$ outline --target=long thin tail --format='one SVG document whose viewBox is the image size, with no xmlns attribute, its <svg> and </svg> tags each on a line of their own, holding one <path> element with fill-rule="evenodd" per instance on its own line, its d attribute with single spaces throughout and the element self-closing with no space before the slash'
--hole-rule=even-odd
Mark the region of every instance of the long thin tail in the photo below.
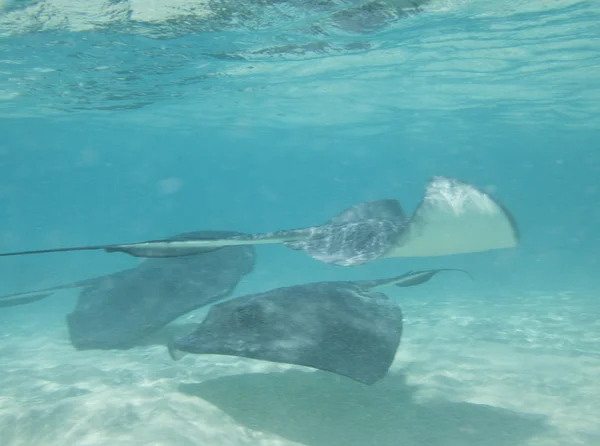
<svg viewBox="0 0 600 446">
<path fill-rule="evenodd" d="M 0 297 L 0 307 L 12 307 L 35 302 L 46 298 L 54 294 L 59 291 L 70 289 L 83 288 L 97 285 L 98 284 L 105 280 L 118 278 L 121 275 L 132 270 L 124 270 L 119 272 L 87 279 L 35 290 L 5 295 Z"/>
<path fill-rule="evenodd" d="M 410 271 L 402 275 L 386 279 L 372 280 L 359 282 L 360 285 L 368 289 L 378 287 L 389 286 L 408 287 L 420 285 L 427 282 L 437 274 L 444 271 L 451 271 L 465 273 L 472 281 L 473 279 L 470 273 L 465 270 L 448 268 L 442 268 L 444 269 L 439 269 L 416 271 Z"/>
<path fill-rule="evenodd" d="M 79 251 L 97 251 L 101 250 L 110 253 L 118 252 L 141 258 L 161 258 L 191 256 L 230 246 L 269 244 L 276 244 L 296 241 L 302 238 L 301 230 L 291 230 L 260 234 L 227 237 L 221 238 L 191 238 L 183 240 L 170 239 L 160 240 L 152 240 L 140 242 L 120 244 L 80 246 L 72 247 L 0 253 L 0 257 L 16 256 Z"/>
<path fill-rule="evenodd" d="M 110 248 L 115 245 L 92 245 L 88 246 L 73 247 L 61 248 L 57 248 L 38 250 L 23 251 L 11 252 L 0 253 L 0 257 L 14 256 L 29 255 L 37 254 L 54 253 L 62 252 L 81 251 L 106 250 Z"/>
</svg>

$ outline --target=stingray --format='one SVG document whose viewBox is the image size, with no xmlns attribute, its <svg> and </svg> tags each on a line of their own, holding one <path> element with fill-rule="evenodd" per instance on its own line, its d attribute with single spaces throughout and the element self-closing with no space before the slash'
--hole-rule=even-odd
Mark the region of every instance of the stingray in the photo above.
<svg viewBox="0 0 600 446">
<path fill-rule="evenodd" d="M 134 243 L 86 246 L 3 253 L 0 256 L 6 256 L 88 250 L 103 250 L 107 252 L 119 252 L 138 257 L 179 257 L 229 246 L 268 244 L 281 244 L 289 248 L 302 251 L 314 258 L 325 263 L 343 266 L 356 266 L 387 257 L 409 257 L 438 256 L 476 252 L 515 247 L 519 240 L 517 226 L 511 214 L 488 194 L 466 183 L 446 177 L 434 177 L 426 186 L 423 199 L 411 216 L 407 217 L 398 201 L 393 199 L 382 199 L 359 203 L 345 210 L 321 225 L 303 228 L 255 234 L 241 234 L 218 238 L 192 237 L 185 240 L 152 240 Z"/>
<path fill-rule="evenodd" d="M 420 285 L 444 269 L 410 272 L 403 275 L 387 279 L 365 281 L 321 282 L 275 289 L 267 292 L 239 297 L 212 306 L 203 322 L 194 331 L 173 340 L 168 344 L 170 356 L 177 361 L 187 353 L 224 355 L 249 358 L 273 362 L 300 365 L 344 376 L 365 384 L 372 384 L 386 375 L 393 361 L 400 342 L 403 327 L 401 308 L 384 294 L 372 290 L 377 287 L 394 285 L 402 287 Z"/>
<path fill-rule="evenodd" d="M 203 254 L 170 259 L 147 259 L 135 268 L 99 277 L 30 292 L 0 297 L 0 306 L 12 306 L 28 303 L 48 297 L 55 291 L 72 288 L 82 288 L 75 309 L 67 317 L 67 321 L 71 342 L 76 349 L 125 349 L 133 347 L 142 338 L 155 332 L 181 315 L 229 296 L 242 278 L 253 270 L 255 261 L 254 250 L 250 245 L 216 250 Z M 227 237 L 233 233 L 204 231 L 178 235 L 173 239 L 185 239 L 189 237 Z"/>
</svg>

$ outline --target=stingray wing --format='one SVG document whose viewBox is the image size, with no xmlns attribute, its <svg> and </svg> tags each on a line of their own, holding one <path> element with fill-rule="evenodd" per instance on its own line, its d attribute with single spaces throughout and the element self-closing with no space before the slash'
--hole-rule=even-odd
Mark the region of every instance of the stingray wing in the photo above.
<svg viewBox="0 0 600 446">
<path fill-rule="evenodd" d="M 424 198 L 410 220 L 407 228 L 400 238 L 396 246 L 387 253 L 385 257 L 413 257 L 436 256 L 487 251 L 495 249 L 510 248 L 517 246 L 519 237 L 515 221 L 508 211 L 489 195 L 473 186 L 457 180 L 443 177 L 435 177 L 427 185 Z"/>
<path fill-rule="evenodd" d="M 127 349 L 136 345 L 145 337 L 153 334 L 175 319 L 191 311 L 229 296 L 243 277 L 253 271 L 255 260 L 253 247 L 243 246 L 215 250 L 206 254 L 169 259 L 148 259 L 116 281 L 106 281 L 84 290 L 80 295 L 74 310 L 66 317 L 71 344 L 78 350 L 103 349 Z"/>
<path fill-rule="evenodd" d="M 243 296 L 212 306 L 203 322 L 192 332 L 171 342 L 169 346 L 171 357 L 178 358 L 184 353 L 228 355 L 281 363 L 300 365 L 341 375 L 366 384 L 371 384 L 385 376 L 394 359 L 402 335 L 402 313 L 400 307 L 380 293 L 366 291 L 351 283 L 339 282 L 322 282 L 272 290 L 265 293 Z"/>
<path fill-rule="evenodd" d="M 323 225 L 296 231 L 304 236 L 299 241 L 283 242 L 284 246 L 292 249 L 304 251 L 308 255 L 315 259 L 325 263 L 343 266 L 355 266 L 367 263 L 380 258 L 394 246 L 405 228 L 406 220 L 404 213 L 398 201 L 391 199 L 383 199 L 359 203 L 343 211 Z"/>
</svg>

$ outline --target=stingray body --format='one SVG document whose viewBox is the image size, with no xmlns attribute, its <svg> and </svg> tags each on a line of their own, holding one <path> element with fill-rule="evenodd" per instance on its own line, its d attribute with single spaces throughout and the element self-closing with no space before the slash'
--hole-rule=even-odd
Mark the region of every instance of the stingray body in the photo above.
<svg viewBox="0 0 600 446">
<path fill-rule="evenodd" d="M 0 298 L 0 305 L 11 306 L 27 303 L 43 298 L 58 290 L 72 288 L 82 288 L 75 308 L 67 317 L 70 340 L 76 349 L 125 349 L 135 346 L 140 339 L 155 332 L 181 315 L 229 296 L 241 279 L 253 270 L 255 261 L 254 250 L 249 245 L 209 251 L 201 255 L 192 255 L 170 259 L 147 259 L 135 268 L 104 276 L 28 293 L 20 293 Z M 189 237 L 226 237 L 234 234 L 225 232 L 202 231 L 179 235 L 173 239 L 185 239 Z"/>
<path fill-rule="evenodd" d="M 275 289 L 268 292 L 243 296 L 212 306 L 203 322 L 191 333 L 171 341 L 169 351 L 173 359 L 178 359 L 186 353 L 229 355 L 282 363 L 301 365 L 341 375 L 366 384 L 371 384 L 384 377 L 392 364 L 401 339 L 402 331 L 402 309 L 384 294 L 373 290 L 377 287 L 387 285 L 412 286 L 424 283 L 441 270 L 409 272 L 409 273 L 389 279 L 349 282 L 321 282 Z"/>
<path fill-rule="evenodd" d="M 343 266 L 356 266 L 386 257 L 407 257 L 438 256 L 477 252 L 515 247 L 519 240 L 516 224 L 509 212 L 489 195 L 473 186 L 455 179 L 435 176 L 427 185 L 421 203 L 410 217 L 406 217 L 398 200 L 384 199 L 360 203 L 347 209 L 321 225 L 298 229 L 284 230 L 267 233 L 221 237 L 190 237 L 184 240 L 154 240 L 135 243 L 76 247 L 6 253 L 0 255 L 5 256 L 86 250 L 103 250 L 107 252 L 120 252 L 139 257 L 177 257 L 195 254 L 229 246 L 268 244 L 282 244 L 292 249 L 299 250 L 322 262 Z"/>
</svg>

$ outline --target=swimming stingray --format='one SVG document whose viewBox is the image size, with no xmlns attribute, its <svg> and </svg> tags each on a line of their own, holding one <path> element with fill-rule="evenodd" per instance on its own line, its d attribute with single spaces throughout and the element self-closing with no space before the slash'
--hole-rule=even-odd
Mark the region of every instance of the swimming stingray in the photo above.
<svg viewBox="0 0 600 446">
<path fill-rule="evenodd" d="M 186 353 L 228 355 L 305 366 L 341 375 L 366 384 L 371 384 L 385 376 L 394 359 L 402 334 L 402 312 L 399 306 L 382 293 L 374 292 L 374 288 L 387 285 L 412 286 L 426 282 L 437 273 L 444 270 L 410 272 L 394 278 L 368 281 L 322 282 L 275 289 L 264 293 L 243 296 L 212 306 L 203 322 L 193 332 L 169 342 L 169 352 L 173 359 L 179 359 Z"/>
<path fill-rule="evenodd" d="M 312 257 L 326 263 L 345 266 L 360 265 L 383 257 L 407 257 L 436 256 L 475 252 L 514 247 L 518 244 L 518 232 L 514 221 L 509 212 L 486 193 L 458 180 L 442 177 L 435 177 L 427 184 L 424 198 L 411 217 L 406 217 L 398 201 L 391 198 L 360 203 L 345 210 L 322 225 L 298 229 L 284 230 L 263 234 L 239 235 L 217 238 L 193 237 L 183 240 L 154 240 L 136 243 L 74 247 L 5 253 L 0 254 L 4 256 L 87 250 L 103 250 L 107 252 L 121 252 L 138 257 L 176 257 L 195 254 L 228 246 L 266 244 L 282 244 L 290 248 L 303 251 Z"/>
<path fill-rule="evenodd" d="M 171 259 L 149 259 L 134 268 L 108 275 L 26 293 L 21 293 L 0 297 L 0 306 L 13 306 L 39 300 L 59 290 L 73 288 L 82 288 L 74 311 L 66 317 L 71 341 L 77 349 L 126 349 L 134 346 L 138 340 L 157 331 L 169 322 L 186 313 L 224 298 L 231 293 L 242 278 L 253 270 L 255 260 L 254 251 L 250 245 L 211 251 L 205 254 Z M 189 237 L 228 237 L 233 233 L 204 231 L 179 235 L 172 239 L 185 239 Z"/>
</svg>

